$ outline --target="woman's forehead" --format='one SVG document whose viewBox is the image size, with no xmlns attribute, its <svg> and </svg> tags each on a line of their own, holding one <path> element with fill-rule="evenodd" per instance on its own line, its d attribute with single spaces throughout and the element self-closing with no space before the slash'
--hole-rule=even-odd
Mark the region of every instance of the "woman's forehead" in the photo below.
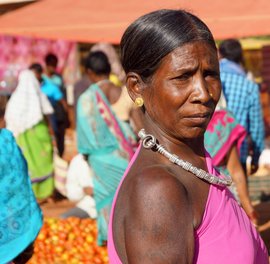
<svg viewBox="0 0 270 264">
<path fill-rule="evenodd" d="M 199 41 L 201 42 L 196 42 L 185 44 L 175 49 L 163 58 L 163 60 L 160 66 L 170 63 L 173 66 L 180 69 L 184 68 L 188 65 L 192 67 L 194 64 L 194 66 L 199 63 L 198 62 L 203 60 L 204 61 L 208 64 L 218 64 L 218 61 L 217 52 L 212 46 L 205 42 Z"/>
</svg>

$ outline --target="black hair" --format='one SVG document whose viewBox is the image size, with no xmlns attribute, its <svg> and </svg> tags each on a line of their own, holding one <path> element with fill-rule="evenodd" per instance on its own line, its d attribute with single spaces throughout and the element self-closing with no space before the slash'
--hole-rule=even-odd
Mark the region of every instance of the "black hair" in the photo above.
<svg viewBox="0 0 270 264">
<path fill-rule="evenodd" d="M 58 59 L 56 55 L 52 53 L 48 53 L 45 58 L 45 62 L 47 66 L 50 66 L 57 67 L 58 61 Z"/>
<path fill-rule="evenodd" d="M 216 45 L 212 34 L 206 25 L 196 16 L 184 10 L 173 10 L 163 9 L 149 13 L 135 20 L 126 30 L 121 40 L 120 46 L 121 54 L 121 62 L 126 73 L 130 72 L 134 72 L 140 75 L 143 80 L 145 81 L 152 76 L 159 66 L 164 57 L 175 49 L 185 44 L 197 41 L 205 41 L 216 50 Z"/>
<path fill-rule="evenodd" d="M 221 56 L 238 64 L 243 63 L 243 54 L 242 47 L 240 43 L 237 39 L 227 39 L 222 42 L 221 43 L 219 47 L 219 51 L 221 55 Z"/>
<path fill-rule="evenodd" d="M 100 51 L 96 51 L 94 52 L 90 52 L 86 59 L 85 60 L 85 68 L 88 69 L 89 69 L 98 75 L 106 75 L 110 74 L 111 70 L 111 67 L 108 59 L 104 52 Z"/>
<path fill-rule="evenodd" d="M 31 70 L 33 70 L 40 74 L 42 74 L 43 70 L 42 66 L 40 66 L 42 65 L 38 63 L 34 63 L 30 65 L 29 68 Z"/>
</svg>

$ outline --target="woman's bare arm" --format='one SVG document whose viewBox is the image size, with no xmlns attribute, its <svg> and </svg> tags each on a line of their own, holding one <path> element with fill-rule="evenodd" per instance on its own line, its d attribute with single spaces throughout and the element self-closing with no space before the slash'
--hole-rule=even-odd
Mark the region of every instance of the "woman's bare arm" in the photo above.
<svg viewBox="0 0 270 264">
<path fill-rule="evenodd" d="M 22 264 L 26 263 L 30 260 L 34 253 L 34 246 L 32 242 L 28 247 L 15 258 L 12 262 L 14 264 Z"/>
<path fill-rule="evenodd" d="M 135 180 L 129 201 L 131 210 L 125 220 L 125 239 L 128 264 L 151 264 L 182 263 L 192 263 L 194 250 L 194 236 L 193 219 L 191 205 L 188 199 L 187 191 L 181 183 L 174 177 L 165 171 L 161 172 L 160 169 L 152 169 L 145 173 Z"/>
<path fill-rule="evenodd" d="M 255 219 L 256 214 L 254 208 L 251 203 L 249 196 L 247 183 L 245 175 L 241 165 L 237 151 L 235 144 L 232 148 L 228 158 L 227 168 L 236 186 L 237 190 L 240 200 L 242 206 L 247 214 L 250 218 L 254 224 L 257 224 L 257 219 Z"/>
</svg>

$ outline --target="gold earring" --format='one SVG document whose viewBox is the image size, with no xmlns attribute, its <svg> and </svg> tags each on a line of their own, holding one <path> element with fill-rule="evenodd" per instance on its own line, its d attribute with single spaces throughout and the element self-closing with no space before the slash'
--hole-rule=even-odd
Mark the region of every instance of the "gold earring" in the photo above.
<svg viewBox="0 0 270 264">
<path fill-rule="evenodd" d="M 143 98 L 139 97 L 138 96 L 135 100 L 135 105 L 138 107 L 142 107 L 144 103 L 144 102 Z"/>
<path fill-rule="evenodd" d="M 213 94 L 211 93 L 209 93 L 210 97 L 213 98 Z"/>
</svg>

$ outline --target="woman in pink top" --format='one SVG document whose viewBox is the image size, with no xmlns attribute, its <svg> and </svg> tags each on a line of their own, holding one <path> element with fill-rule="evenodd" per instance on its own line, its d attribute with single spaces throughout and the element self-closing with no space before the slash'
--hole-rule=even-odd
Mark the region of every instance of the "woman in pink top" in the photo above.
<svg viewBox="0 0 270 264">
<path fill-rule="evenodd" d="M 214 168 L 210 157 L 204 151 L 204 133 L 213 113 L 220 95 L 221 87 L 216 46 L 212 35 L 207 27 L 199 18 L 183 10 L 159 10 L 141 17 L 131 24 L 123 35 L 121 42 L 121 55 L 122 63 L 127 75 L 127 87 L 130 95 L 136 105 L 141 107 L 144 114 L 144 129 L 139 132 L 142 143 L 133 158 L 117 191 L 111 211 L 108 242 L 110 264 L 130 263 L 135 264 L 161 263 L 238 264 L 268 264 L 267 251 L 260 237 L 243 210 L 238 205 L 226 186 L 231 183 L 230 178 L 220 175 Z"/>
</svg>

